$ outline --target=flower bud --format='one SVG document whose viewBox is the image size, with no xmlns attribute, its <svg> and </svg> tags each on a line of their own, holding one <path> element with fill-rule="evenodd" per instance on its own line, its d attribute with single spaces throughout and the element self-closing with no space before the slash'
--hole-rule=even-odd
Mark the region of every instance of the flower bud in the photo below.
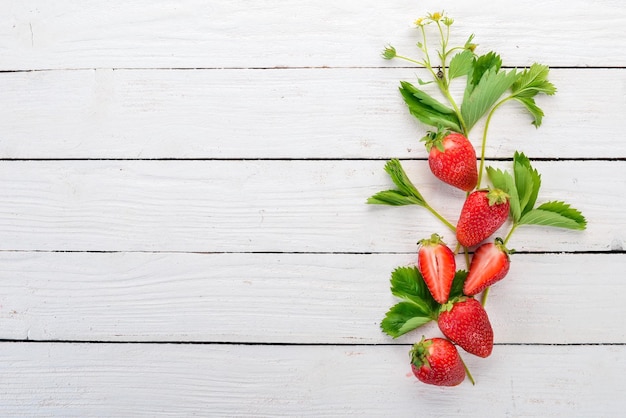
<svg viewBox="0 0 626 418">
<path fill-rule="evenodd" d="M 390 46 L 387 46 L 381 54 L 384 59 L 390 60 L 396 57 L 396 50 L 393 46 L 389 45 Z"/>
</svg>

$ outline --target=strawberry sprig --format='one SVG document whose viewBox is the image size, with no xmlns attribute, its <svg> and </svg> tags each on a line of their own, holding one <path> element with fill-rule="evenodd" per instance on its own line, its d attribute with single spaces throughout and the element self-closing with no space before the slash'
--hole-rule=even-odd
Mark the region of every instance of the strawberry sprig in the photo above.
<svg viewBox="0 0 626 418">
<path fill-rule="evenodd" d="M 537 225 L 563 228 L 583 231 L 586 227 L 586 220 L 580 211 L 561 201 L 549 201 L 535 208 L 535 205 L 541 185 L 541 175 L 533 168 L 529 159 L 522 152 L 516 152 L 513 159 L 513 173 L 491 167 L 487 168 L 488 177 L 493 185 L 503 190 L 509 195 L 510 213 L 512 220 L 512 226 L 504 241 L 506 245 L 515 230 L 522 225 Z"/>
<path fill-rule="evenodd" d="M 417 266 L 399 267 L 391 274 L 391 293 L 401 300 L 389 309 L 381 323 L 381 329 L 391 337 L 396 338 L 435 320 L 447 340 L 424 338 L 411 349 L 411 365 L 416 376 L 425 383 L 444 385 L 459 384 L 466 374 L 474 382 L 463 362 L 465 373 L 460 372 L 460 358 L 456 349 L 444 342 L 448 340 L 470 353 L 482 357 L 490 356 L 493 345 L 493 333 L 484 305 L 490 287 L 506 277 L 510 267 L 510 255 L 515 252 L 506 247 L 516 229 L 525 224 L 580 230 L 586 229 L 586 220 L 580 211 L 561 201 L 549 201 L 536 206 L 541 184 L 541 176 L 522 152 L 514 152 L 512 172 L 484 166 L 487 136 L 490 123 L 497 110 L 510 101 L 518 101 L 529 112 L 536 127 L 541 125 L 545 113 L 534 102 L 537 94 L 554 95 L 557 89 L 548 79 L 549 67 L 536 63 L 521 71 L 503 68 L 500 56 L 494 52 L 476 56 L 472 34 L 462 46 L 450 47 L 450 29 L 454 20 L 437 11 L 415 21 L 423 40 L 416 44 L 423 57 L 415 59 L 399 55 L 393 46 L 388 46 L 382 54 L 385 59 L 403 59 L 425 68 L 433 81 L 418 80 L 419 88 L 406 81 L 400 81 L 400 92 L 411 114 L 431 129 L 423 139 L 427 147 L 429 166 L 433 175 L 442 181 L 468 193 L 456 225 L 449 221 L 430 205 L 406 173 L 398 159 L 389 160 L 384 168 L 397 188 L 379 192 L 368 199 L 367 203 L 396 206 L 417 205 L 426 209 L 454 234 L 458 242 L 454 253 L 436 233 L 419 241 Z M 482 118 L 486 118 L 480 142 L 481 149 L 478 170 L 474 147 L 468 138 L 472 130 Z M 465 78 L 465 87 L 460 106 L 449 91 L 452 81 Z M 434 26 L 438 41 L 437 62 L 431 57 L 427 26 Z M 456 269 L 454 256 L 464 246 L 468 272 Z M 446 105 L 434 98 L 420 86 L 435 84 L 446 100 Z M 489 239 L 507 220 L 511 220 L 509 231 L 504 238 Z M 491 184 L 485 188 L 481 184 L 485 170 Z M 446 369 L 443 364 L 456 364 L 455 368 Z M 434 351 L 434 339 L 441 349 Z M 482 293 L 481 303 L 474 298 Z M 475 248 L 470 259 L 469 247 Z"/>
<path fill-rule="evenodd" d="M 430 212 L 446 226 L 455 233 L 457 228 L 428 203 L 409 178 L 398 159 L 391 159 L 385 166 L 385 170 L 389 175 L 394 184 L 396 185 L 397 189 L 392 189 L 379 192 L 368 198 L 367 203 L 372 204 L 378 204 L 394 206 L 417 205 L 425 208 Z"/>
<path fill-rule="evenodd" d="M 386 59 L 401 59 L 423 67 L 429 72 L 433 80 L 428 82 L 418 78 L 418 85 L 423 86 L 434 83 L 448 102 L 449 106 L 440 102 L 424 90 L 406 81 L 400 81 L 400 91 L 411 114 L 426 125 L 436 129 L 446 128 L 469 137 L 472 129 L 480 119 L 486 116 L 485 124 L 482 135 L 480 165 L 478 172 L 478 188 L 480 188 L 484 166 L 487 135 L 491 120 L 497 110 L 507 102 L 514 100 L 522 104 L 532 116 L 532 122 L 537 128 L 541 125 L 544 114 L 543 110 L 536 105 L 535 97 L 539 94 L 552 95 L 556 94 L 556 88 L 548 79 L 549 67 L 541 64 L 535 63 L 522 71 L 515 69 L 505 70 L 502 66 L 501 56 L 492 51 L 479 56 L 475 52 L 477 46 L 473 41 L 475 35 L 471 34 L 465 43 L 454 47 L 450 47 L 450 30 L 454 20 L 441 12 L 435 12 L 416 20 L 415 25 L 419 29 L 422 39 L 417 45 L 421 52 L 422 58 L 412 58 L 398 54 L 395 48 L 390 45 L 383 50 L 382 57 Z M 459 107 L 450 90 L 452 80 L 466 77 L 462 102 Z M 430 24 L 436 26 L 436 36 L 438 40 L 437 63 L 431 57 L 427 28 Z"/>
</svg>

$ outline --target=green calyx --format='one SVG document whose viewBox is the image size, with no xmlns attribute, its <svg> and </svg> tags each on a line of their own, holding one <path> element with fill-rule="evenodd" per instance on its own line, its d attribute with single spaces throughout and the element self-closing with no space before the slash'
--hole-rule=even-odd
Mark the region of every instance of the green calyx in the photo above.
<svg viewBox="0 0 626 418">
<path fill-rule="evenodd" d="M 462 295 L 457 297 L 449 299 L 445 304 L 441 304 L 438 314 L 451 311 L 455 304 L 458 303 L 463 302 L 471 298 L 466 296 Z"/>
<path fill-rule="evenodd" d="M 435 233 L 433 233 L 430 238 L 426 238 L 419 241 L 418 240 L 418 245 L 424 246 L 428 246 L 432 245 L 432 246 L 441 244 L 442 245 L 446 245 L 442 240 L 441 236 Z"/>
<path fill-rule="evenodd" d="M 437 131 L 428 131 L 424 137 L 420 141 L 425 143 L 425 145 L 427 152 L 430 152 L 433 147 L 435 147 L 441 152 L 446 152 L 443 144 L 443 140 L 446 136 L 450 134 L 450 129 L 446 128 L 439 127 Z"/>
<path fill-rule="evenodd" d="M 409 352 L 411 364 L 418 368 L 424 365 L 430 367 L 427 357 L 428 357 L 428 351 L 433 342 L 430 340 L 426 340 L 424 335 L 420 342 L 414 344 Z"/>
<path fill-rule="evenodd" d="M 514 253 L 516 251 L 512 249 L 508 249 L 505 244 L 503 239 L 499 237 L 496 237 L 494 241 L 494 245 L 501 251 L 507 255 L 507 256 Z"/>
<path fill-rule="evenodd" d="M 510 197 L 508 193 L 501 189 L 497 188 L 489 188 L 487 191 L 487 198 L 489 202 L 489 206 L 497 205 L 506 203 Z"/>
</svg>

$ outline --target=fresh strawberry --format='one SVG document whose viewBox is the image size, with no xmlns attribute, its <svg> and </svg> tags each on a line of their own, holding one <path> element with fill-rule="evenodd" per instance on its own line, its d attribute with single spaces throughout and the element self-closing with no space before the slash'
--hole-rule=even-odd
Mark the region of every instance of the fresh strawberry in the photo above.
<svg viewBox="0 0 626 418">
<path fill-rule="evenodd" d="M 451 249 L 443 243 L 440 236 L 436 234 L 432 234 L 431 238 L 419 241 L 420 247 L 418 251 L 418 268 L 429 290 L 433 297 L 438 303 L 442 304 L 447 302 L 456 270 L 456 266 L 454 254 Z"/>
<path fill-rule="evenodd" d="M 493 234 L 507 220 L 510 208 L 509 196 L 503 191 L 499 189 L 490 189 L 488 190 L 478 190 L 471 193 L 466 199 L 461 211 L 460 217 L 457 226 L 456 236 L 459 243 L 467 248 L 478 244 Z"/>
<path fill-rule="evenodd" d="M 462 190 L 469 191 L 476 187 L 478 174 L 477 167 L 476 152 L 470 141 L 463 135 L 459 133 L 439 130 L 439 132 L 429 132 L 423 139 L 426 143 L 426 148 L 429 153 L 429 165 L 433 174 L 442 181 Z"/>
<path fill-rule="evenodd" d="M 438 318 L 438 326 L 445 336 L 469 353 L 482 357 L 487 357 L 491 354 L 493 347 L 493 331 L 487 313 L 481 304 L 475 298 L 470 298 L 462 297 L 454 302 L 450 302 L 443 306 Z"/>
<path fill-rule="evenodd" d="M 442 338 L 423 339 L 420 342 L 415 344 L 410 351 L 412 371 L 419 380 L 425 383 L 440 386 L 455 386 L 460 384 L 464 380 L 466 375 L 465 368 L 457 349 L 450 341 Z"/>
<path fill-rule="evenodd" d="M 509 270 L 510 264 L 510 259 L 509 255 L 511 251 L 507 249 L 500 238 L 497 238 L 494 243 L 486 243 L 477 248 L 473 256 L 468 274 L 465 281 L 463 291 L 468 296 L 477 294 L 505 277 Z"/>
</svg>

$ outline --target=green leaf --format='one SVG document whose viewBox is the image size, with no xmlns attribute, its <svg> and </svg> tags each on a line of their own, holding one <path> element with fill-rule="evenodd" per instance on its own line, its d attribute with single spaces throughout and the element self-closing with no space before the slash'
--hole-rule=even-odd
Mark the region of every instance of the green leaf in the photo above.
<svg viewBox="0 0 626 418">
<path fill-rule="evenodd" d="M 542 204 L 537 208 L 529 211 L 520 219 L 519 224 L 536 225 L 550 226 L 569 229 L 582 230 L 586 229 L 586 218 L 576 209 L 572 208 L 569 204 L 558 201 L 552 201 Z"/>
<path fill-rule="evenodd" d="M 470 89 L 470 93 L 473 88 L 478 85 L 481 79 L 488 70 L 492 69 L 496 71 L 496 72 L 500 70 L 502 62 L 500 56 L 494 52 L 490 52 L 486 54 L 478 57 L 473 61 L 471 73 L 471 77 L 468 78 L 468 84 L 471 88 Z"/>
<path fill-rule="evenodd" d="M 375 204 L 383 204 L 397 206 L 415 204 L 422 206 L 426 206 L 425 200 L 410 180 L 401 165 L 399 159 L 391 159 L 385 166 L 385 170 L 390 176 L 392 180 L 398 189 L 379 192 L 368 199 L 366 203 Z"/>
<path fill-rule="evenodd" d="M 450 299 L 457 297 L 463 296 L 463 288 L 468 272 L 464 270 L 458 270 L 455 274 L 450 293 L 449 298 Z"/>
<path fill-rule="evenodd" d="M 537 127 L 541 126 L 544 113 L 536 104 L 535 100 L 532 98 L 521 98 L 515 97 L 514 99 L 521 103 L 529 112 L 533 118 L 533 120 L 531 123 Z"/>
<path fill-rule="evenodd" d="M 468 130 L 486 113 L 511 86 L 515 81 L 517 77 L 515 70 L 505 71 L 500 71 L 498 66 L 492 66 L 483 72 L 476 84 L 474 84 L 475 79 L 467 85 L 461 107 L 461 113 Z M 470 78 L 475 78 L 477 73 L 476 67 Z"/>
<path fill-rule="evenodd" d="M 417 305 L 421 308 L 423 313 L 430 316 L 435 316 L 438 309 L 438 304 L 433 298 L 419 270 L 415 267 L 399 267 L 393 271 L 391 278 L 391 292 L 394 296 Z"/>
<path fill-rule="evenodd" d="M 489 178 L 494 187 L 503 190 L 509 195 L 510 209 L 510 213 L 515 223 L 521 218 L 521 210 L 520 201 L 514 178 L 509 172 L 487 167 L 486 170 Z"/>
<path fill-rule="evenodd" d="M 379 192 L 367 199 L 367 203 L 372 204 L 381 204 L 393 206 L 401 206 L 417 204 L 417 205 L 421 205 L 424 203 L 414 197 L 403 195 L 400 191 L 396 190 L 388 190 Z"/>
<path fill-rule="evenodd" d="M 409 302 L 399 302 L 388 311 L 381 323 L 381 329 L 387 334 L 394 338 L 396 338 L 425 324 L 431 321 L 433 319 L 423 313 L 417 305 Z"/>
<path fill-rule="evenodd" d="M 522 216 L 529 211 L 532 210 L 536 201 L 541 184 L 541 176 L 532 166 L 529 159 L 522 153 L 516 152 L 514 156 L 514 170 L 515 184 L 519 200 L 520 210 Z"/>
<path fill-rule="evenodd" d="M 464 50 L 464 51 L 453 56 L 451 60 L 449 65 L 448 76 L 450 80 L 454 79 L 458 77 L 468 75 L 472 69 L 474 58 L 474 54 L 469 50 Z"/>
<path fill-rule="evenodd" d="M 536 104 L 534 98 L 537 94 L 542 93 L 548 95 L 554 95 L 556 92 L 556 87 L 550 82 L 547 79 L 550 67 L 535 63 L 528 69 L 519 74 L 517 80 L 511 87 L 513 98 L 525 106 L 525 107 L 533 117 L 532 124 L 538 127 L 541 125 L 544 113 Z"/>
<path fill-rule="evenodd" d="M 557 91 L 555 86 L 550 82 L 547 79 L 549 72 L 549 66 L 534 63 L 527 69 L 520 73 L 515 83 L 511 87 L 513 96 L 527 98 L 531 98 L 540 93 L 548 95 L 554 95 Z"/>
<path fill-rule="evenodd" d="M 436 318 L 440 305 L 434 300 L 427 287 L 418 269 L 414 267 L 398 267 L 392 272 L 391 279 L 391 293 L 404 301 L 393 306 L 387 313 L 381 324 L 383 331 L 394 338 L 425 324 Z"/>
<path fill-rule="evenodd" d="M 461 131 L 460 123 L 454 110 L 444 105 L 423 91 L 409 83 L 402 81 L 400 91 L 406 104 L 409 108 L 409 112 L 424 124 L 435 127 L 445 127 L 460 133 Z"/>
</svg>

